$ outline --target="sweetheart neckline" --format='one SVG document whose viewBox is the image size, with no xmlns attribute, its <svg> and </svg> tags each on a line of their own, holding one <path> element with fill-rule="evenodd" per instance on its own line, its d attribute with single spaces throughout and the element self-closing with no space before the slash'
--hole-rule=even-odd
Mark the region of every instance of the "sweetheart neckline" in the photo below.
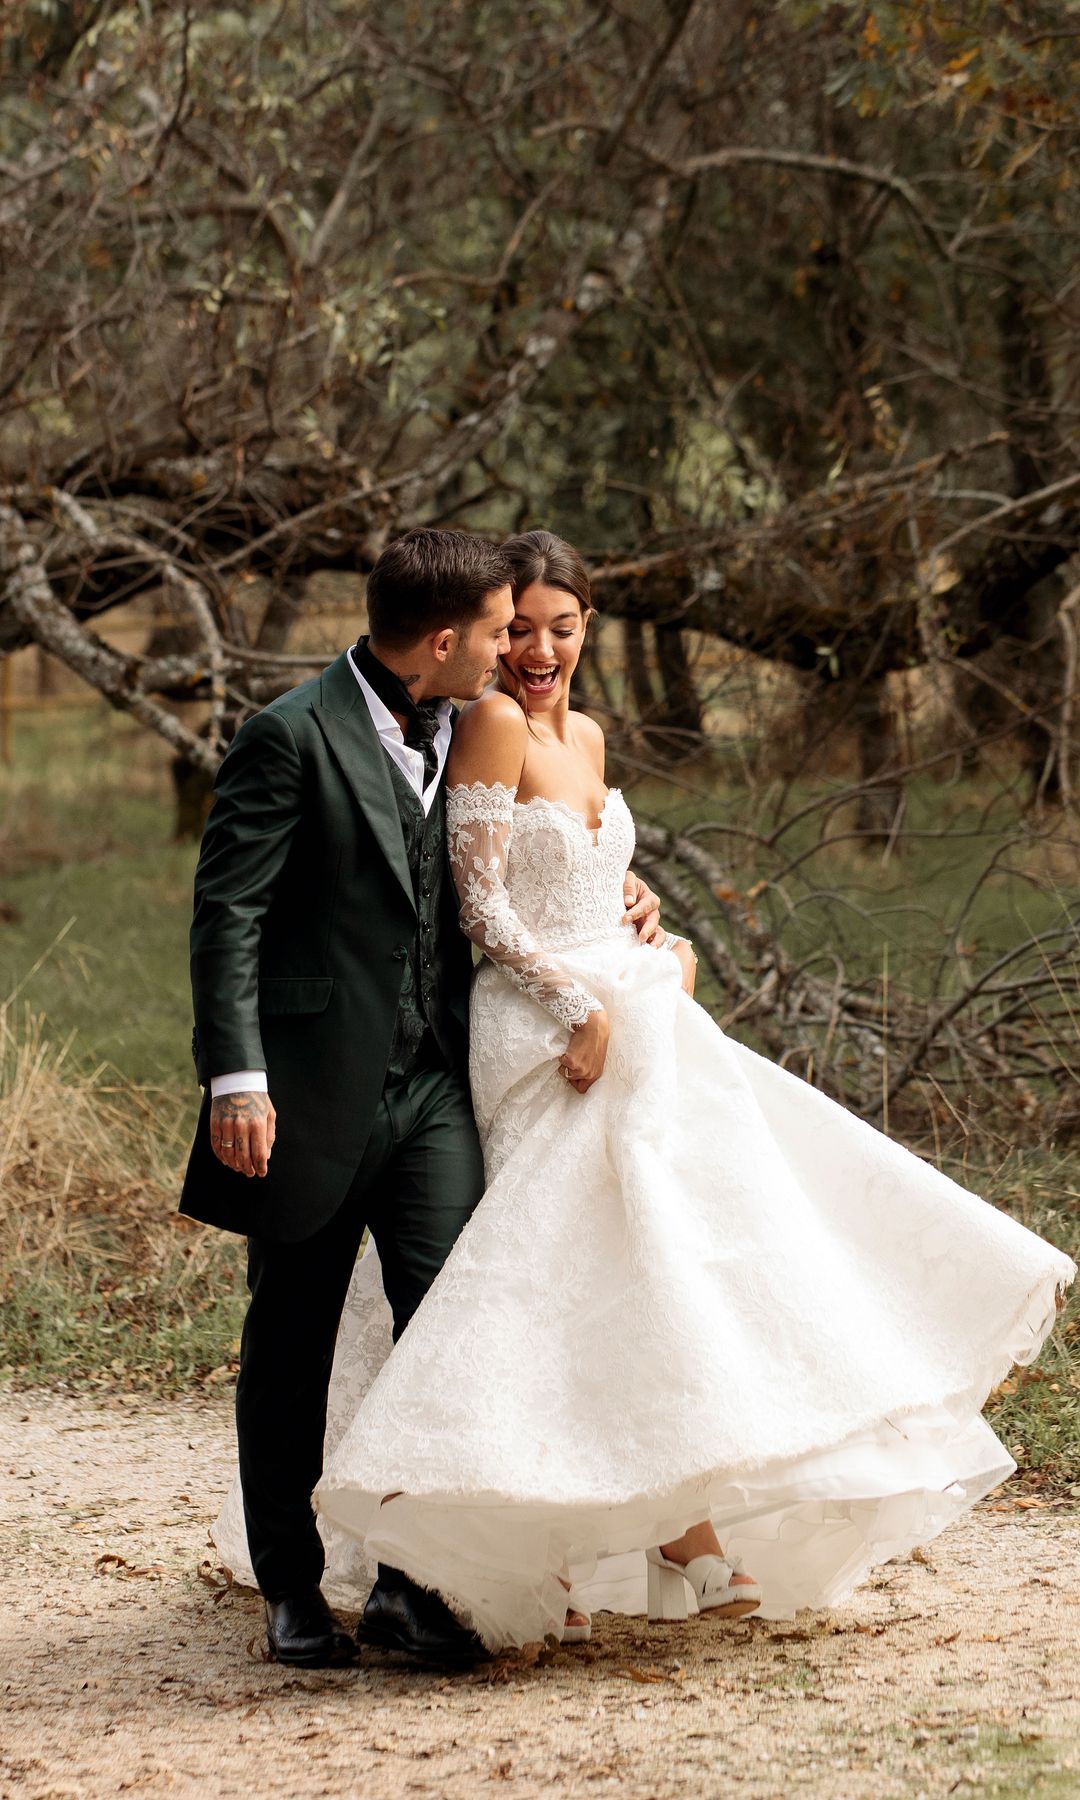
<svg viewBox="0 0 1080 1800">
<path fill-rule="evenodd" d="M 590 826 L 584 812 L 561 800 L 538 794 L 523 802 L 515 798 L 513 802 L 514 807 L 525 810 L 537 804 L 548 806 L 569 816 L 582 826 L 593 848 L 599 848 L 606 822 L 608 805 L 613 796 L 623 797 L 620 787 L 609 787 L 606 792 L 599 814 L 598 826 Z"/>
</svg>

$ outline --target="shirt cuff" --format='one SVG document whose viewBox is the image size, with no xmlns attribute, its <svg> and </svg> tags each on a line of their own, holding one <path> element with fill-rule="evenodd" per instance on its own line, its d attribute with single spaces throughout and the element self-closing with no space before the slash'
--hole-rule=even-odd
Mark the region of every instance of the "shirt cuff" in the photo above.
<svg viewBox="0 0 1080 1800">
<path fill-rule="evenodd" d="M 261 1070 L 246 1070 L 213 1077 L 210 1082 L 212 1099 L 239 1092 L 268 1092 L 268 1084 L 266 1072 Z"/>
</svg>

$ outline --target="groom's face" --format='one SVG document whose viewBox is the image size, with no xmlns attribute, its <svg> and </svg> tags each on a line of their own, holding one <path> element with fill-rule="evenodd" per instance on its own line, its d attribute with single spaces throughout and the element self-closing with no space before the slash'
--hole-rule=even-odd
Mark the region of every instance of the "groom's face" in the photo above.
<svg viewBox="0 0 1080 1800">
<path fill-rule="evenodd" d="M 493 591 L 486 597 L 483 611 L 467 630 L 455 634 L 455 643 L 445 667 L 446 692 L 462 701 L 478 698 L 494 676 L 499 658 L 509 647 L 508 628 L 514 616 L 514 607 L 510 586 Z"/>
</svg>

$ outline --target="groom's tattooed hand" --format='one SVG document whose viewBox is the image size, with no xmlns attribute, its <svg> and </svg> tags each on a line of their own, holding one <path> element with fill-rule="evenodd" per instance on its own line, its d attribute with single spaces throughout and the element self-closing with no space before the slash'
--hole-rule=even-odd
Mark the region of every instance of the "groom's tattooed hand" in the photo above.
<svg viewBox="0 0 1080 1800">
<path fill-rule="evenodd" d="M 246 1176 L 265 1176 L 276 1133 L 276 1112 L 266 1092 L 241 1091 L 218 1097 L 212 1101 L 210 1120 L 211 1143 L 214 1153 L 224 1165 Z"/>
</svg>

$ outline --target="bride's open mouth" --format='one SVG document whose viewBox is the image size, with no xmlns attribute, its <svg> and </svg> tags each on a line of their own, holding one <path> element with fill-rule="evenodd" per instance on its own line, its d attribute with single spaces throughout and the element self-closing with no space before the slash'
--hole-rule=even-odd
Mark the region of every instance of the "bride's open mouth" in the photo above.
<svg viewBox="0 0 1080 1800">
<path fill-rule="evenodd" d="M 560 671 L 558 665 L 551 665 L 542 667 L 518 666 L 515 672 L 529 694 L 540 695 L 552 692 L 557 685 Z"/>
</svg>

